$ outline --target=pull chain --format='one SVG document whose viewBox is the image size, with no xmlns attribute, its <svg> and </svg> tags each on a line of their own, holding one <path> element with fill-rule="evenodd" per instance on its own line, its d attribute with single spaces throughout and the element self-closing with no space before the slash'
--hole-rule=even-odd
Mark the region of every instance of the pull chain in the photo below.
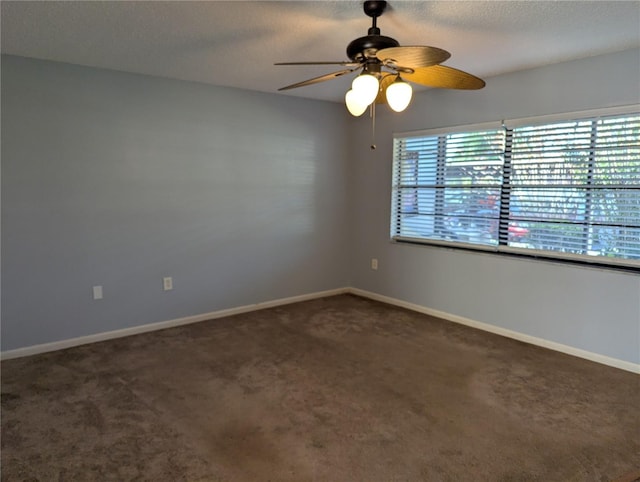
<svg viewBox="0 0 640 482">
<path fill-rule="evenodd" d="M 376 105 L 375 101 L 371 104 L 370 109 L 370 115 L 372 119 L 371 145 L 369 149 L 374 150 L 376 149 L 375 138 L 375 105 Z"/>
</svg>

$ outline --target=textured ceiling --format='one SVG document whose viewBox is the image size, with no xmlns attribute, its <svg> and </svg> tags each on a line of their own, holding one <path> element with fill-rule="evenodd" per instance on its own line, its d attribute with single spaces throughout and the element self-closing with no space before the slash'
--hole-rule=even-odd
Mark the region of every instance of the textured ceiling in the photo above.
<svg viewBox="0 0 640 482">
<path fill-rule="evenodd" d="M 278 87 L 341 69 L 337 66 L 273 66 L 276 61 L 347 61 L 345 48 L 352 39 L 366 35 L 371 19 L 363 14 L 361 1 L 207 1 L 201 2 L 179 1 L 140 2 L 134 1 L 3 1 L 1 5 L 1 49 L 3 53 L 269 92 L 276 92 Z M 377 21 L 383 35 L 394 37 L 403 45 L 430 45 L 448 50 L 453 55 L 445 64 L 484 78 L 503 73 L 636 47 L 640 47 L 640 1 L 397 1 L 390 0 L 388 10 Z M 289 91 L 282 94 L 340 101 L 349 87 L 350 77 L 341 77 L 334 80 Z"/>
</svg>

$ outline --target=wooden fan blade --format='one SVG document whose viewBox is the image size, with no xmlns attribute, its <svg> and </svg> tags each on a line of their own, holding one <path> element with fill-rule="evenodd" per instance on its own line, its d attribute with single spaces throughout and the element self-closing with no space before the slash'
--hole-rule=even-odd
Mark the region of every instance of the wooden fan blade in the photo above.
<svg viewBox="0 0 640 482">
<path fill-rule="evenodd" d="M 352 72 L 357 69 L 345 69 L 339 71 L 327 74 L 317 77 L 286 86 L 278 89 L 278 91 L 282 91 L 314 84 L 317 83 L 333 79 L 346 74 Z"/>
<path fill-rule="evenodd" d="M 444 50 L 438 48 L 427 46 L 401 46 L 382 49 L 376 52 L 376 57 L 386 65 L 409 68 L 414 69 L 436 65 L 442 63 L 450 57 L 450 53 Z"/>
<path fill-rule="evenodd" d="M 311 62 L 286 62 L 276 63 L 273 65 L 332 65 L 355 66 L 363 65 L 359 62 L 347 61 L 338 61 L 334 62 L 330 61 Z"/>
<path fill-rule="evenodd" d="M 419 68 L 412 73 L 402 73 L 402 78 L 409 81 L 432 87 L 454 89 L 474 90 L 483 88 L 485 85 L 485 81 L 468 73 L 450 67 L 439 65 L 429 67 Z"/>
<path fill-rule="evenodd" d="M 386 95 L 386 90 L 396 79 L 397 75 L 392 73 L 386 73 L 381 77 L 380 81 L 380 90 L 375 100 L 375 104 L 387 104 Z"/>
</svg>

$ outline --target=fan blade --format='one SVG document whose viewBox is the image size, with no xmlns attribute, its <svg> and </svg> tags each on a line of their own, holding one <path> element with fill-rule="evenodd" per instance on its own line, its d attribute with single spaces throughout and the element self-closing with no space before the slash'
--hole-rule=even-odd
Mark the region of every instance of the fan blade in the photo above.
<svg viewBox="0 0 640 482">
<path fill-rule="evenodd" d="M 291 89 L 305 86 L 325 81 L 330 80 L 349 73 L 357 69 L 345 69 L 339 71 L 327 74 L 300 82 L 283 87 L 278 89 L 278 91 L 287 90 Z"/>
<path fill-rule="evenodd" d="M 432 87 L 454 89 L 474 90 L 483 88 L 485 85 L 485 81 L 468 73 L 450 67 L 439 65 L 417 69 L 412 73 L 402 73 L 402 77 L 407 80 L 427 86 Z"/>
<path fill-rule="evenodd" d="M 396 79 L 397 75 L 392 73 L 386 73 L 381 77 L 380 82 L 380 90 L 375 100 L 375 104 L 387 104 L 386 95 L 386 90 Z"/>
<path fill-rule="evenodd" d="M 411 68 L 414 69 L 436 65 L 442 63 L 450 57 L 450 53 L 444 50 L 438 48 L 426 46 L 401 46 L 382 49 L 376 52 L 376 57 L 386 65 Z"/>
<path fill-rule="evenodd" d="M 286 62 L 276 63 L 273 65 L 333 65 L 354 66 L 358 66 L 363 64 L 359 62 L 347 61 L 338 61 L 334 62 L 330 61 L 323 61 L 319 62 Z"/>
</svg>

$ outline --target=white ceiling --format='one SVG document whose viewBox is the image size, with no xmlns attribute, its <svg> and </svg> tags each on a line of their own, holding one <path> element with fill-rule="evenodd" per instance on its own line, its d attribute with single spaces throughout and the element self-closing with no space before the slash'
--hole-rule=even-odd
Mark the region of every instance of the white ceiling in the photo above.
<svg viewBox="0 0 640 482">
<path fill-rule="evenodd" d="M 347 61 L 345 50 L 351 40 L 366 35 L 372 20 L 363 13 L 361 1 L 155 1 L 1 1 L 1 49 L 4 53 L 268 92 L 276 92 L 278 87 L 341 69 L 337 66 L 273 66 L 276 61 Z M 404 45 L 430 45 L 448 50 L 452 55 L 445 64 L 485 78 L 499 74 L 611 52 L 640 47 L 640 1 L 413 1 L 391 0 L 386 12 L 378 20 L 382 35 L 391 36 Z M 340 101 L 349 87 L 350 75 L 326 82 L 288 91 L 282 94 L 329 100 Z"/>
</svg>

